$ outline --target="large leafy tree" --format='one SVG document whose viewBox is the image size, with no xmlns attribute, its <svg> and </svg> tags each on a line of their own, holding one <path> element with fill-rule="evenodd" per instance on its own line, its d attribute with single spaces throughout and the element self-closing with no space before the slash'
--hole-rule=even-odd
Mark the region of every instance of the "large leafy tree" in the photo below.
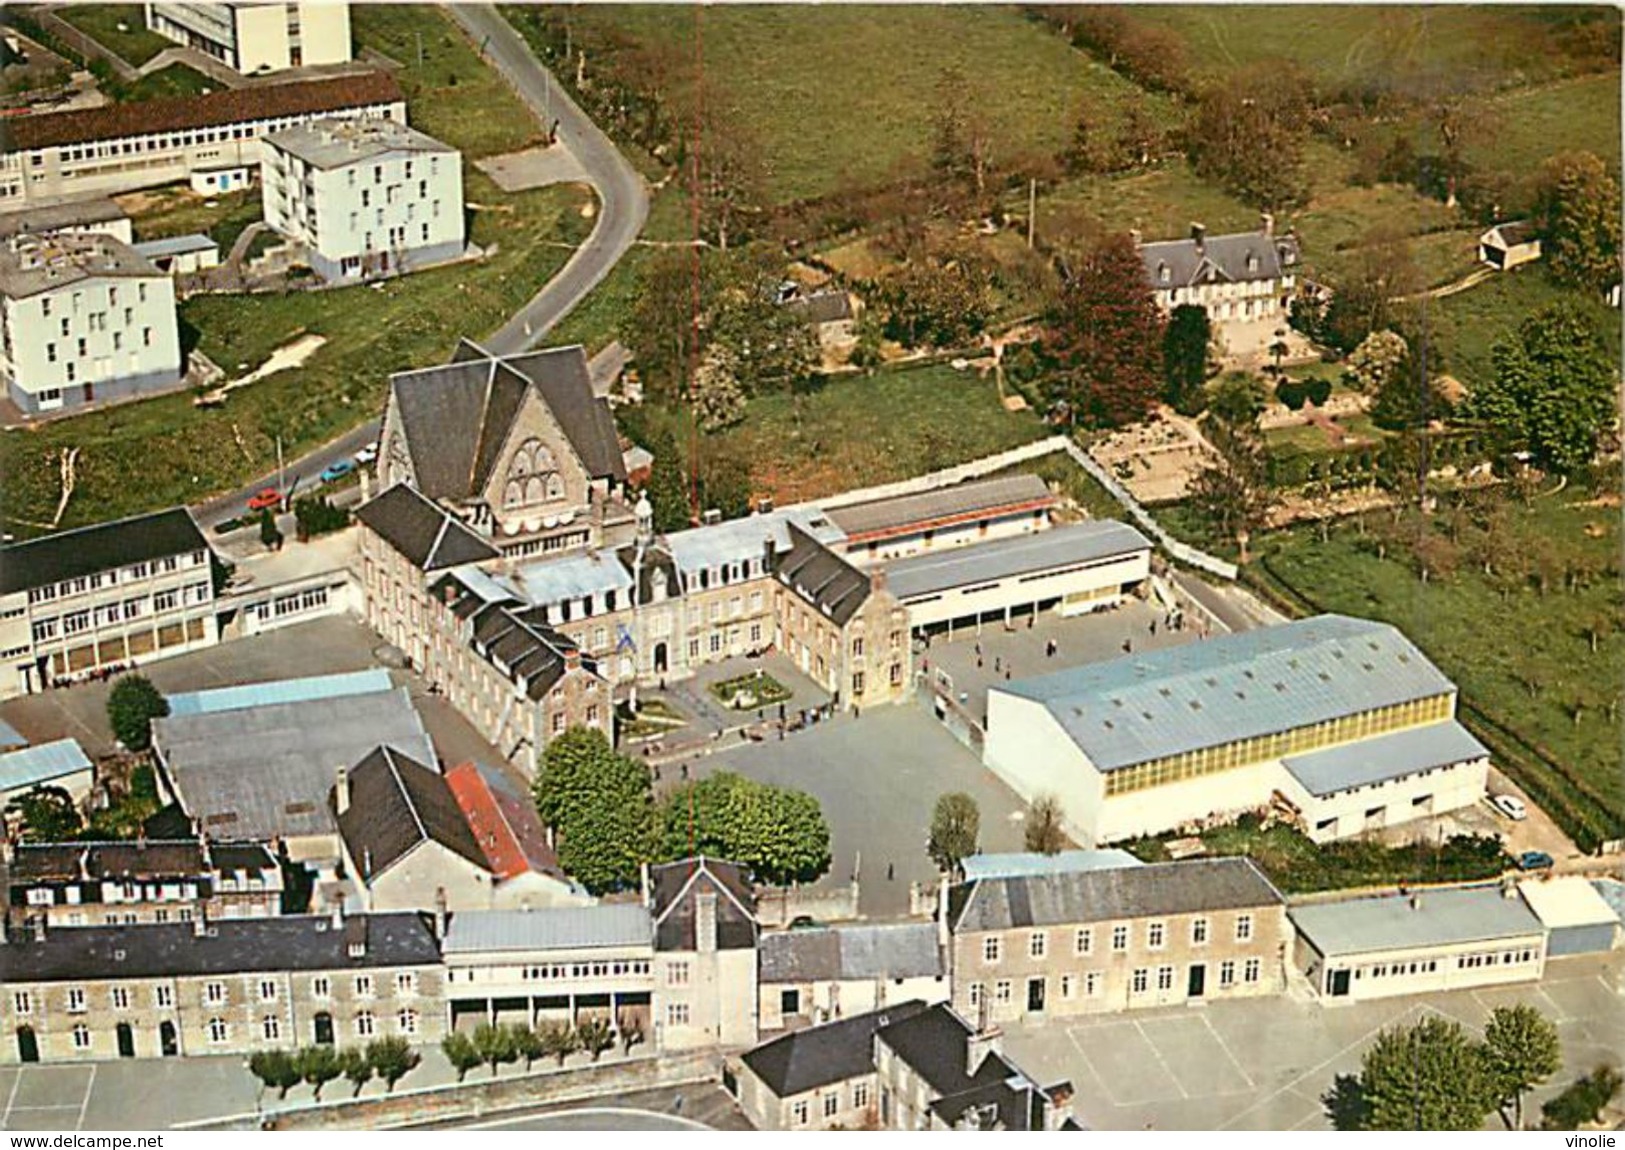
<svg viewBox="0 0 1625 1150">
<path fill-rule="evenodd" d="M 1308 130 L 1310 86 L 1294 68 L 1275 62 L 1235 76 L 1201 94 L 1188 138 L 1187 153 L 1197 171 L 1219 182 L 1241 198 L 1260 207 L 1273 209 L 1295 205 L 1306 197 L 1306 182 L 1303 169 L 1303 146 Z"/>
<path fill-rule="evenodd" d="M 249 1059 L 249 1069 L 262 1083 L 266 1088 L 277 1089 L 279 1098 L 286 1098 L 288 1090 L 302 1082 L 302 1073 L 293 1054 L 285 1049 L 272 1049 L 254 1052 Z"/>
<path fill-rule="evenodd" d="M 813 881 L 827 871 L 830 862 L 829 831 L 817 800 L 801 791 L 761 783 L 724 770 L 674 792 L 663 806 L 660 820 L 663 831 L 662 854 L 669 859 L 701 854 L 727 858 L 744 864 L 765 881 L 776 883 Z"/>
<path fill-rule="evenodd" d="M 1035 799 L 1028 811 L 1024 828 L 1024 845 L 1027 851 L 1051 855 L 1059 854 L 1065 847 L 1067 841 L 1063 825 L 1063 812 L 1058 798 L 1052 794 L 1042 794 Z"/>
<path fill-rule="evenodd" d="M 1542 234 L 1542 251 L 1554 277 L 1565 283 L 1603 291 L 1620 281 L 1621 191 L 1618 179 L 1598 157 L 1585 151 L 1551 156 L 1541 170 L 1535 218 Z"/>
<path fill-rule="evenodd" d="M 420 1064 L 421 1058 L 404 1037 L 391 1036 L 370 1042 L 366 1049 L 367 1059 L 377 1077 L 385 1083 L 386 1092 L 392 1092 L 399 1080 Z"/>
<path fill-rule="evenodd" d="M 884 335 L 906 345 L 948 347 L 965 343 L 980 334 L 992 317 L 994 309 L 988 271 L 983 261 L 972 251 L 949 245 L 923 248 L 911 254 L 901 268 L 884 279 L 878 296 L 886 314 Z"/>
<path fill-rule="evenodd" d="M 59 786 L 36 786 L 7 802 L 5 810 L 7 816 L 15 816 L 22 823 L 22 839 L 33 842 L 55 842 L 74 838 L 82 829 L 83 821 L 70 793 Z"/>
<path fill-rule="evenodd" d="M 1049 316 L 1045 351 L 1054 364 L 1052 397 L 1072 413 L 1073 419 L 1090 426 L 1117 426 L 1144 418 L 1160 394 L 1162 379 L 1163 319 L 1154 304 L 1136 245 L 1128 235 L 1119 233 L 1103 237 L 1085 249 L 1066 277 Z"/>
<path fill-rule="evenodd" d="M 1524 1121 L 1523 1097 L 1531 1089 L 1558 1072 L 1562 1064 L 1559 1036 L 1555 1025 L 1527 1003 L 1493 1009 L 1485 1029 L 1484 1044 L 1496 1101 L 1504 1122 L 1512 1129 L 1522 1129 Z"/>
<path fill-rule="evenodd" d="M 1421 429 L 1448 413 L 1449 405 L 1438 385 L 1436 376 L 1427 363 L 1424 348 L 1410 348 L 1394 367 L 1384 374 L 1374 396 L 1370 411 L 1373 422 L 1385 429 L 1396 431 Z"/>
<path fill-rule="evenodd" d="M 717 432 L 744 419 L 746 401 L 738 376 L 738 362 L 733 353 L 720 345 L 708 349 L 692 381 L 691 396 L 696 418 L 704 432 Z"/>
<path fill-rule="evenodd" d="M 1363 1055 L 1359 1092 L 1366 1106 L 1365 1128 L 1375 1130 L 1477 1130 L 1495 1107 L 1495 1090 L 1484 1049 L 1472 1040 L 1458 1022 L 1431 1015 L 1412 1026 L 1385 1030 Z"/>
<path fill-rule="evenodd" d="M 1163 344 L 1164 401 L 1185 414 L 1193 414 L 1201 408 L 1203 386 L 1207 375 L 1209 345 L 1212 337 L 1210 320 L 1206 309 L 1197 305 L 1183 304 L 1174 308 L 1169 317 Z"/>
<path fill-rule="evenodd" d="M 952 875 L 956 873 L 964 859 L 977 853 L 980 817 L 978 805 L 970 795 L 962 792 L 951 792 L 939 796 L 934 807 L 926 851 L 938 868 Z"/>
<path fill-rule="evenodd" d="M 661 532 L 680 531 L 690 526 L 693 519 L 689 494 L 689 481 L 684 470 L 683 458 L 675 436 L 668 430 L 661 430 L 652 437 L 649 448 L 654 457 L 647 492 L 653 511 L 654 528 Z"/>
<path fill-rule="evenodd" d="M 1373 332 L 1362 340 L 1348 358 L 1345 377 L 1366 394 L 1377 394 L 1390 377 L 1397 372 L 1407 356 L 1409 348 L 1404 338 L 1392 330 L 1385 329 Z"/>
<path fill-rule="evenodd" d="M 559 861 L 564 870 L 596 894 L 620 888 L 636 881 L 641 864 L 649 858 L 652 804 L 649 774 L 643 765 L 615 752 L 599 729 L 574 726 L 548 743 L 534 788 L 538 813 L 555 831 Z"/>
<path fill-rule="evenodd" d="M 1527 317 L 1516 331 L 1494 347 L 1495 374 L 1475 387 L 1468 401 L 1468 413 L 1487 424 L 1502 458 L 1521 450 L 1528 451 L 1537 467 L 1567 474 L 1587 464 L 1595 455 L 1601 435 L 1615 417 L 1616 372 L 1596 328 L 1578 306 L 1561 302 Z"/>
<path fill-rule="evenodd" d="M 151 723 L 154 718 L 167 716 L 170 712 L 169 703 L 146 676 L 132 674 L 121 677 L 110 692 L 107 703 L 107 713 L 115 736 L 129 751 L 146 751 L 151 746 Z"/>
</svg>

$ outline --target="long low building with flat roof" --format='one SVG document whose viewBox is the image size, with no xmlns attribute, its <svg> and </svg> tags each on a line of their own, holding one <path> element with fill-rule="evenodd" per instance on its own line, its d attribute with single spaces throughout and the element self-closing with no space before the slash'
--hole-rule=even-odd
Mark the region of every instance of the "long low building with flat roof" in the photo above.
<svg viewBox="0 0 1625 1150">
<path fill-rule="evenodd" d="M 1028 534 L 918 555 L 892 562 L 884 568 L 888 588 L 908 610 L 911 628 L 935 632 L 1054 610 L 1069 616 L 1115 605 L 1149 579 L 1152 544 L 1134 528 L 1113 520 L 1092 520 Z"/>
<path fill-rule="evenodd" d="M 1070 834 L 1085 844 L 1110 842 L 1285 803 L 1295 808 L 1306 833 L 1323 842 L 1467 806 L 1485 794 L 1488 752 L 1455 722 L 1456 686 L 1393 626 L 1344 616 L 1324 615 L 1206 641 L 1117 658 L 994 687 L 989 692 L 984 762 L 1026 798 L 1053 792 L 1062 803 Z"/>
<path fill-rule="evenodd" d="M 898 559 L 917 554 L 1043 530 L 1057 501 L 1043 480 L 1029 473 L 965 482 L 921 492 L 845 504 L 823 503 L 824 514 L 845 534 L 844 551 L 854 562 L 863 563 Z"/>
</svg>

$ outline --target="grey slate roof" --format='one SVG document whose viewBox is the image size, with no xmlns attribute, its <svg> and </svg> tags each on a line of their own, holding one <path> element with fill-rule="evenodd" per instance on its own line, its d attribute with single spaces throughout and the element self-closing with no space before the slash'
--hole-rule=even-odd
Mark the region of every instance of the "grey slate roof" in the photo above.
<svg viewBox="0 0 1625 1150">
<path fill-rule="evenodd" d="M 707 891 L 716 894 L 718 950 L 747 949 L 756 946 L 758 931 L 755 916 L 755 899 L 747 873 L 739 864 L 700 856 L 650 867 L 651 909 L 655 922 L 657 949 L 693 951 L 696 943 L 695 926 L 696 899 L 698 894 Z"/>
<path fill-rule="evenodd" d="M 448 365 L 397 374 L 391 378 L 391 392 L 406 438 L 418 488 L 431 499 L 466 500 L 483 491 L 527 391 L 535 389 L 550 410 L 590 477 L 625 480 L 625 467 L 608 402 L 593 393 L 585 352 L 579 345 L 502 358 L 486 355 L 479 346 L 464 340 Z"/>
<path fill-rule="evenodd" d="M 1487 758 L 1490 752 L 1469 732 L 1453 719 L 1284 758 L 1283 765 L 1312 795 L 1327 796 L 1352 788 L 1391 780 L 1417 772 Z"/>
<path fill-rule="evenodd" d="M 625 902 L 587 906 L 530 910 L 464 911 L 450 916 L 442 949 L 449 955 L 503 951 L 534 952 L 538 951 L 613 948 L 653 945 L 653 925 L 649 912 L 642 906 Z"/>
<path fill-rule="evenodd" d="M 1098 770 L 1112 770 L 1179 753 L 1314 724 L 1368 710 L 1453 692 L 1456 688 L 1400 631 L 1386 624 L 1338 615 L 1323 615 L 1179 646 L 1125 656 L 997 686 L 991 690 L 1042 703 Z"/>
<path fill-rule="evenodd" d="M 485 871 L 488 864 L 446 780 L 439 772 L 389 747 L 379 746 L 348 771 L 350 802 L 344 813 L 338 813 L 336 787 L 328 803 L 351 860 L 362 869 L 361 880 L 368 882 L 379 876 L 421 844 L 432 840 Z"/>
<path fill-rule="evenodd" d="M 18 236 L 0 247 L 0 295 L 15 299 L 25 298 L 48 290 L 58 290 L 76 282 L 96 278 L 160 277 L 162 273 L 142 254 L 115 237 L 102 233 L 61 233 L 50 237 Z"/>
<path fill-rule="evenodd" d="M 925 1003 L 912 1000 L 853 1017 L 780 1036 L 745 1053 L 741 1060 L 780 1100 L 874 1072 L 873 1037 L 882 1027 L 911 1017 L 927 1009 Z"/>
<path fill-rule="evenodd" d="M 1277 906 L 1285 900 L 1247 857 L 1193 860 L 1057 874 L 988 879 L 960 884 L 950 889 L 948 922 L 955 933 L 992 931 L 1031 926 L 1047 926 Z"/>
<path fill-rule="evenodd" d="M 357 509 L 356 517 L 421 570 L 430 571 L 497 558 L 498 551 L 465 526 L 453 515 L 404 483 L 398 483 Z"/>
<path fill-rule="evenodd" d="M 1019 852 L 996 854 L 977 854 L 962 861 L 961 868 L 967 881 L 992 878 L 1003 878 L 1071 873 L 1120 867 L 1139 867 L 1146 864 L 1128 852 L 1118 849 L 1066 850 L 1051 856 L 1035 852 Z"/>
<path fill-rule="evenodd" d="M 526 563 L 514 573 L 513 579 L 523 591 L 527 600 L 533 604 L 554 604 L 566 600 L 578 601 L 588 595 L 601 600 L 608 591 L 624 597 L 629 594 L 632 584 L 632 574 L 613 553 L 595 551 Z M 630 599 L 621 598 L 618 603 L 624 607 Z"/>
<path fill-rule="evenodd" d="M 908 557 L 887 565 L 887 588 L 901 600 L 936 594 L 1000 579 L 1093 563 L 1105 564 L 1152 548 L 1152 543 L 1133 527 L 1111 520 L 1091 520 L 1009 538 Z"/>
<path fill-rule="evenodd" d="M 0 214 L 0 240 L 19 234 L 49 235 L 58 231 L 76 229 L 128 219 L 128 214 L 115 202 L 109 199 L 93 199 L 38 206 Z"/>
<path fill-rule="evenodd" d="M 974 1029 L 946 1004 L 938 1004 L 880 1029 L 876 1037 L 924 1079 L 934 1096 L 931 1108 L 952 1125 L 971 1107 L 992 1107 L 996 1112 L 995 1125 L 1008 1130 L 1036 1129 L 1044 1114 L 1038 1086 L 1002 1055 L 990 1052 L 973 1073 L 969 1072 L 968 1041 Z"/>
<path fill-rule="evenodd" d="M 806 324 L 815 325 L 852 319 L 854 315 L 850 294 L 845 291 L 825 291 L 791 300 L 784 306 Z"/>
<path fill-rule="evenodd" d="M 1143 244 L 1140 251 L 1148 282 L 1155 288 L 1185 287 L 1210 282 L 1245 282 L 1274 279 L 1294 272 L 1300 256 L 1297 240 L 1290 236 L 1267 236 L 1258 231 L 1206 237 L 1200 244 L 1192 238 Z M 1161 276 L 1164 269 L 1169 273 L 1166 279 Z"/>
<path fill-rule="evenodd" d="M 293 971 L 332 971 L 431 966 L 439 963 L 439 951 L 430 922 L 418 913 L 381 913 L 353 917 L 337 929 L 327 916 L 291 916 L 210 921 L 202 937 L 190 923 L 79 927 L 48 932 L 43 942 L 18 933 L 0 948 L 0 981 L 32 983 Z M 364 932 L 365 954 L 352 957 L 347 943 Z"/>
<path fill-rule="evenodd" d="M 278 864 L 266 848 L 258 844 L 209 844 L 207 854 L 203 843 L 196 838 L 177 840 L 148 840 L 99 842 L 21 843 L 16 846 L 11 871 L 12 882 L 129 879 L 153 880 L 202 876 L 214 869 L 274 870 Z"/>
<path fill-rule="evenodd" d="M 583 653 L 573 640 L 547 625 L 540 609 L 518 609 L 500 603 L 481 606 L 473 615 L 473 635 L 476 652 L 511 677 L 515 677 L 524 684 L 528 699 L 539 700 L 566 674 L 572 660 L 579 660 L 582 667 L 596 674 L 596 661 Z"/>
<path fill-rule="evenodd" d="M 846 925 L 813 930 L 792 930 L 762 934 L 758 947 L 761 982 L 807 982 L 941 977 L 945 971 L 934 922 Z"/>
<path fill-rule="evenodd" d="M 793 590 L 797 595 L 839 626 L 844 626 L 869 598 L 872 590 L 871 578 L 797 526 L 790 524 L 791 547 L 789 551 L 777 557 L 775 571 L 779 581 Z"/>
<path fill-rule="evenodd" d="M 66 738 L 0 755 L 0 790 L 5 792 L 48 784 L 74 774 L 92 771 L 93 765 L 75 739 Z"/>
<path fill-rule="evenodd" d="M 1515 891 L 1507 897 L 1497 885 L 1428 890 L 1418 892 L 1419 905 L 1412 906 L 1412 898 L 1402 895 L 1352 899 L 1296 906 L 1288 912 L 1300 935 L 1326 958 L 1392 950 L 1488 943 L 1543 934 L 1542 923 Z"/>
<path fill-rule="evenodd" d="M 790 527 L 791 523 L 821 543 L 833 546 L 845 540 L 845 534 L 821 511 L 815 507 L 780 510 L 764 514 L 755 514 L 717 524 L 697 527 L 665 535 L 665 543 L 677 567 L 689 581 L 701 570 L 713 570 L 726 565 L 764 559 L 766 540 L 772 540 L 775 553 L 786 551 L 792 546 Z"/>
<path fill-rule="evenodd" d="M 989 479 L 969 481 L 920 493 L 828 508 L 827 514 L 853 541 L 919 530 L 927 527 L 997 515 L 1008 515 L 1026 509 L 1052 506 L 1056 500 L 1042 479 L 1025 473 Z"/>
<path fill-rule="evenodd" d="M 355 763 L 377 746 L 388 745 L 422 762 L 436 762 L 435 750 L 405 687 L 380 692 L 195 715 L 170 716 L 153 721 L 154 743 L 183 808 L 212 836 L 262 841 L 281 836 L 330 834 L 335 829 L 327 802 L 338 764 Z"/>
<path fill-rule="evenodd" d="M 0 547 L 0 594 L 10 593 L 108 569 L 208 549 L 207 542 L 185 507 L 74 529 Z"/>
</svg>

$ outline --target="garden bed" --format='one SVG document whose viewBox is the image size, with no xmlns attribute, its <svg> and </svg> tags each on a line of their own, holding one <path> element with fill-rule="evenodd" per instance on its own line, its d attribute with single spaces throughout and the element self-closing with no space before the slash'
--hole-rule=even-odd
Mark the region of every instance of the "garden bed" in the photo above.
<svg viewBox="0 0 1625 1150">
<path fill-rule="evenodd" d="M 711 684 L 708 689 L 713 696 L 725 706 L 735 710 L 745 711 L 786 702 L 793 697 L 793 691 L 763 671 L 756 672 Z"/>
</svg>

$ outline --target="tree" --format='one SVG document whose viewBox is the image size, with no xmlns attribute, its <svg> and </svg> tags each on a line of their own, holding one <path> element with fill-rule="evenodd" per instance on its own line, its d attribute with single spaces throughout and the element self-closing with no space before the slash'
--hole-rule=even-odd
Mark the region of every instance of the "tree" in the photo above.
<svg viewBox="0 0 1625 1150">
<path fill-rule="evenodd" d="M 366 1051 L 368 1061 L 378 1078 L 385 1082 L 387 1092 L 392 1092 L 397 1082 L 420 1064 L 421 1058 L 404 1037 L 391 1036 L 370 1042 Z"/>
<path fill-rule="evenodd" d="M 932 169 L 938 180 L 932 191 L 949 196 L 944 206 L 951 209 L 969 200 L 978 210 L 987 197 L 993 166 L 991 129 L 971 109 L 966 98 L 968 86 L 965 76 L 958 69 L 949 67 L 940 71 L 936 91 L 936 111 L 933 118 L 931 158 Z"/>
<path fill-rule="evenodd" d="M 1459 1022 L 1431 1015 L 1412 1026 L 1384 1030 L 1363 1056 L 1359 1088 L 1368 1108 L 1367 1130 L 1477 1130 L 1495 1107 L 1495 1093 L 1483 1048 L 1471 1040 Z"/>
<path fill-rule="evenodd" d="M 1587 152 L 1570 152 L 1548 158 L 1539 175 L 1535 220 L 1542 237 L 1542 252 L 1554 278 L 1568 284 L 1603 292 L 1620 282 L 1621 186 L 1609 168 L 1596 156 Z"/>
<path fill-rule="evenodd" d="M 1247 562 L 1247 539 L 1264 524 L 1275 498 L 1269 480 L 1269 465 L 1265 450 L 1257 436 L 1244 431 L 1235 431 L 1212 437 L 1216 455 L 1191 483 L 1187 497 L 1195 509 L 1224 537 L 1237 540 L 1241 562 Z"/>
<path fill-rule="evenodd" d="M 1162 373 L 1163 320 L 1152 299 L 1137 246 L 1127 234 L 1113 234 L 1093 243 L 1071 269 L 1047 318 L 1046 353 L 1055 365 L 1051 398 L 1089 426 L 1117 426 L 1144 418 L 1161 391 Z"/>
<path fill-rule="evenodd" d="M 968 343 L 982 332 L 995 312 L 988 270 L 983 260 L 971 250 L 952 245 L 938 245 L 912 253 L 904 265 L 881 281 L 878 301 L 885 311 L 884 336 L 907 346 L 951 347 Z"/>
<path fill-rule="evenodd" d="M 1052 855 L 1058 854 L 1065 848 L 1067 840 L 1063 827 L 1063 815 L 1059 799 L 1054 794 L 1041 794 L 1033 801 L 1027 814 L 1024 831 L 1024 843 L 1026 851 Z"/>
<path fill-rule="evenodd" d="M 548 743 L 534 788 L 537 807 L 544 822 L 555 830 L 559 862 L 563 869 L 596 894 L 618 889 L 637 881 L 641 864 L 649 858 L 652 804 L 649 774 L 643 765 L 615 752 L 597 728 L 573 727 Z"/>
<path fill-rule="evenodd" d="M 116 739 L 131 752 L 147 751 L 151 744 L 151 719 L 170 715 L 170 708 L 166 699 L 146 676 L 132 674 L 121 677 L 109 694 L 106 706 L 109 721 Z"/>
<path fill-rule="evenodd" d="M 302 1082 L 302 1073 L 294 1056 L 289 1051 L 280 1048 L 255 1052 L 249 1059 L 249 1069 L 266 1087 L 276 1089 L 279 1099 L 285 1099 L 289 1089 Z"/>
<path fill-rule="evenodd" d="M 1542 1105 L 1542 1128 L 1552 1130 L 1574 1130 L 1585 1124 L 1596 1122 L 1625 1082 L 1617 1068 L 1605 1064 L 1597 1066 L 1590 1074 L 1578 1079 L 1558 1095 Z"/>
<path fill-rule="evenodd" d="M 1484 1042 L 1493 1087 L 1503 1121 L 1512 1129 L 1523 1129 L 1523 1099 L 1529 1090 L 1557 1073 L 1562 1063 L 1560 1043 L 1556 1027 L 1536 1010 L 1525 1004 L 1494 1008 L 1485 1027 Z"/>
<path fill-rule="evenodd" d="M 358 1047 L 347 1047 L 339 1052 L 339 1063 L 343 1075 L 351 1084 L 353 1088 L 352 1097 L 358 1097 L 363 1088 L 374 1076 L 375 1071 L 364 1050 Z"/>
<path fill-rule="evenodd" d="M 568 1056 L 581 1048 L 580 1041 L 573 1027 L 563 1021 L 550 1021 L 542 1024 L 538 1029 L 544 1054 L 555 1058 L 561 1067 Z"/>
<path fill-rule="evenodd" d="M 1207 375 L 1209 346 L 1211 342 L 1211 323 L 1206 309 L 1197 305 L 1181 304 L 1173 309 L 1168 322 L 1163 344 L 1163 400 L 1183 414 L 1193 415 L 1200 411 L 1203 398 L 1203 386 Z"/>
<path fill-rule="evenodd" d="M 1421 429 L 1448 413 L 1449 405 L 1438 385 L 1436 377 L 1427 366 L 1424 349 L 1410 349 L 1398 364 L 1384 377 L 1379 390 L 1375 393 L 1370 409 L 1371 421 L 1386 430 L 1401 431 Z"/>
<path fill-rule="evenodd" d="M 441 1048 L 448 1061 L 457 1073 L 457 1080 L 460 1084 L 465 1080 L 467 1072 L 481 1065 L 485 1059 L 468 1034 L 461 1031 L 453 1031 L 442 1040 Z"/>
<path fill-rule="evenodd" d="M 472 1043 L 482 1062 L 490 1066 L 493 1078 L 497 1075 L 500 1066 L 517 1060 L 519 1053 L 512 1029 L 507 1024 L 491 1023 L 480 1023 L 472 1033 Z"/>
<path fill-rule="evenodd" d="M 1303 170 L 1303 145 L 1307 134 L 1310 84 L 1292 67 L 1273 60 L 1268 65 L 1235 75 L 1201 94 L 1187 141 L 1187 153 L 1196 171 L 1220 183 L 1241 198 L 1262 208 L 1275 209 L 1292 206 L 1306 199 L 1307 185 Z"/>
<path fill-rule="evenodd" d="M 1348 357 L 1345 375 L 1348 381 L 1368 395 L 1377 394 L 1392 375 L 1397 372 L 1407 356 L 1409 349 L 1404 338 L 1391 330 L 1385 329 L 1367 335 Z"/>
<path fill-rule="evenodd" d="M 927 847 L 927 852 L 939 869 L 951 875 L 957 874 L 962 860 L 977 853 L 980 815 L 978 805 L 970 795 L 962 792 L 941 794 L 936 802 L 933 812 Z"/>
<path fill-rule="evenodd" d="M 83 821 L 70 793 L 62 787 L 51 785 L 37 785 L 6 803 L 5 812 L 8 819 L 15 818 L 21 822 L 21 838 L 29 842 L 59 842 L 77 837 L 83 826 Z"/>
<path fill-rule="evenodd" d="M 698 182 L 696 192 L 702 236 L 726 252 L 739 239 L 743 223 L 761 212 L 767 175 L 760 148 L 735 109 L 713 100 L 705 102 L 699 117 L 698 151 L 691 169 L 697 168 Z"/>
<path fill-rule="evenodd" d="M 830 861 L 829 832 L 817 800 L 804 792 L 755 781 L 730 772 L 721 771 L 674 791 L 664 803 L 659 821 L 663 828 L 662 856 L 675 860 L 697 854 L 728 858 L 744 864 L 767 883 L 811 882 L 827 871 Z"/>
<path fill-rule="evenodd" d="M 318 1044 L 301 1049 L 296 1057 L 301 1076 L 304 1082 L 312 1087 L 315 1099 L 320 1100 L 322 1090 L 327 1083 L 341 1076 L 343 1069 L 337 1051 L 331 1046 Z"/>
<path fill-rule="evenodd" d="M 1263 385 L 1256 376 L 1235 371 L 1223 377 L 1214 389 L 1207 408 L 1208 416 L 1227 430 L 1251 431 L 1256 425 L 1266 406 L 1266 393 Z"/>
<path fill-rule="evenodd" d="M 748 515 L 752 508 L 753 485 L 749 463 L 746 458 L 729 450 L 723 445 L 707 451 L 702 458 L 699 477 L 700 504 L 704 509 L 720 511 L 724 519 L 733 519 Z"/>
<path fill-rule="evenodd" d="M 700 346 L 700 320 L 716 282 L 711 277 L 698 274 L 701 254 L 693 250 L 663 249 L 640 268 L 637 290 L 625 339 L 636 358 L 639 371 L 652 389 L 671 396 L 677 393 Z"/>
<path fill-rule="evenodd" d="M 654 526 L 657 531 L 668 532 L 680 531 L 692 525 L 692 514 L 682 456 L 675 437 L 670 431 L 662 429 L 652 439 L 649 448 L 654 457 L 647 492 L 653 511 Z"/>
<path fill-rule="evenodd" d="M 690 391 L 690 396 L 699 425 L 706 433 L 715 432 L 742 421 L 745 413 L 745 396 L 737 375 L 737 359 L 723 346 L 713 346 L 707 350 L 699 368 L 695 371 Z"/>
<path fill-rule="evenodd" d="M 274 550 L 281 546 L 283 536 L 276 524 L 271 508 L 267 507 L 261 509 L 259 528 L 261 543 L 268 549 Z"/>
<path fill-rule="evenodd" d="M 592 1016 L 581 1022 L 576 1029 L 580 1047 L 589 1053 L 593 1062 L 597 1062 L 603 1053 L 614 1045 L 615 1040 L 612 1026 L 608 1019 Z"/>
<path fill-rule="evenodd" d="M 1496 456 L 1504 461 L 1517 451 L 1529 451 L 1532 463 L 1545 470 L 1566 474 L 1582 469 L 1595 456 L 1602 433 L 1615 419 L 1615 371 L 1596 328 L 1576 305 L 1560 302 L 1528 316 L 1514 334 L 1498 342 L 1493 349 L 1494 376 L 1474 387 L 1466 405 L 1469 415 L 1485 424 L 1492 437 Z"/>
<path fill-rule="evenodd" d="M 515 1026 L 512 1032 L 512 1038 L 517 1056 L 523 1059 L 526 1071 L 530 1071 L 535 1061 L 546 1054 L 547 1050 L 541 1036 L 535 1028 L 522 1026 Z"/>
</svg>

